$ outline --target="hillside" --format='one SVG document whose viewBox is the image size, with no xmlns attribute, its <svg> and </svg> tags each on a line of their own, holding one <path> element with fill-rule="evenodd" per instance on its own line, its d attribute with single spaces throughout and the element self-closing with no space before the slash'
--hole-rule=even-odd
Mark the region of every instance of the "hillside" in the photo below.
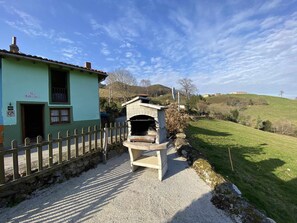
<svg viewBox="0 0 297 223">
<path fill-rule="evenodd" d="M 293 124 L 297 125 L 297 100 L 288 99 L 284 98 L 269 96 L 248 94 L 238 95 L 231 95 L 222 95 L 211 97 L 206 99 L 209 104 L 216 104 L 224 106 L 228 105 L 234 109 L 236 108 L 240 110 L 240 116 L 245 118 L 250 117 L 250 121 L 251 119 L 254 125 L 257 119 L 272 121 L 270 122 L 274 123 L 283 120 L 290 120 Z"/>
<path fill-rule="evenodd" d="M 161 85 L 157 84 L 156 85 L 152 85 L 146 88 L 147 87 L 135 86 L 127 86 L 129 92 L 129 96 L 132 97 L 139 94 L 147 94 L 151 97 L 158 97 L 158 96 L 167 94 L 171 94 L 171 88 Z M 107 98 L 109 97 L 109 87 L 111 86 L 105 86 L 99 89 L 100 95 L 100 97 Z M 121 98 L 121 92 L 115 91 L 113 91 L 113 97 L 116 98 Z"/>
<path fill-rule="evenodd" d="M 239 187 L 243 194 L 243 196 L 257 206 L 260 210 L 264 210 L 268 215 L 278 222 L 296 222 L 297 198 L 296 194 L 297 188 L 297 166 L 295 157 L 297 152 L 297 138 L 265 132 L 231 122 L 219 120 L 200 120 L 196 122 L 192 122 L 188 130 L 188 136 L 190 137 L 191 145 L 201 151 L 214 166 L 217 171 Z M 231 170 L 228 153 L 228 148 L 231 149 L 232 156 L 235 172 Z"/>
</svg>

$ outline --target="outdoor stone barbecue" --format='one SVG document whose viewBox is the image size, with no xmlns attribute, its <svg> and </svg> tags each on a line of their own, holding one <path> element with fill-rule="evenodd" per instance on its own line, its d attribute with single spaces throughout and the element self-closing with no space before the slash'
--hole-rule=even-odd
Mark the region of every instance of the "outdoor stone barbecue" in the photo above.
<svg viewBox="0 0 297 223">
<path fill-rule="evenodd" d="M 161 106 L 157 105 L 149 104 L 149 98 L 141 96 L 139 96 L 123 104 L 122 106 L 126 107 L 127 114 L 128 130 L 128 136 L 127 140 L 122 144 L 128 148 L 130 156 L 131 166 L 131 170 L 134 171 L 136 170 L 138 166 L 153 168 L 157 169 L 159 174 L 159 180 L 161 181 L 167 170 L 167 144 L 168 146 L 167 138 L 165 116 L 165 106 Z M 157 155 L 148 155 L 147 152 L 150 151 L 155 151 Z"/>
</svg>

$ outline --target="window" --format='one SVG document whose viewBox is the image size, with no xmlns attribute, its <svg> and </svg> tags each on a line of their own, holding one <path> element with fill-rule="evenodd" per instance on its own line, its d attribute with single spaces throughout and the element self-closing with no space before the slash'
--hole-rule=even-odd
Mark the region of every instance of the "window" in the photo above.
<svg viewBox="0 0 297 223">
<path fill-rule="evenodd" d="M 70 109 L 68 108 L 51 108 L 50 111 L 50 123 L 53 124 L 57 124 L 70 123 Z"/>
<path fill-rule="evenodd" d="M 68 73 L 67 71 L 59 70 L 52 69 L 51 71 L 50 69 L 51 77 L 51 102 L 58 103 L 67 103 L 69 102 L 68 87 Z"/>
</svg>

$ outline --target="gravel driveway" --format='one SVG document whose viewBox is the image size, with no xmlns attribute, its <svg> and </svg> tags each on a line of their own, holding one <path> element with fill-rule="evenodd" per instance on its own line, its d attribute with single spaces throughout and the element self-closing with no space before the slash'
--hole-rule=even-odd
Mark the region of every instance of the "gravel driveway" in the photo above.
<svg viewBox="0 0 297 223">
<path fill-rule="evenodd" d="M 27 200 L 12 208 L 8 208 L 0 210 L 0 222 L 96 222 L 125 222 L 129 223 L 138 222 L 178 222 L 182 223 L 191 222 L 207 222 L 224 223 L 233 222 L 222 211 L 214 207 L 210 201 L 211 195 L 211 188 L 200 179 L 193 169 L 187 167 L 186 161 L 176 155 L 172 148 L 168 153 L 168 158 L 169 170 L 161 183 L 158 179 L 157 170 L 146 168 L 142 168 L 133 173 L 130 172 L 129 157 L 127 153 L 111 159 L 105 164 L 99 164 L 96 168 L 84 173 L 78 177 L 37 192 L 31 199 Z"/>
</svg>

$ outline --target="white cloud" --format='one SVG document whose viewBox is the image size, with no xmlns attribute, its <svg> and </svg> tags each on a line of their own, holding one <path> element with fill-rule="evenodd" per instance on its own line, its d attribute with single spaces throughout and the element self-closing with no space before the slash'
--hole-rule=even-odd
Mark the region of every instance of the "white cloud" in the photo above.
<svg viewBox="0 0 297 223">
<path fill-rule="evenodd" d="M 132 52 L 126 52 L 125 56 L 128 58 L 132 57 L 133 56 Z"/>
</svg>

